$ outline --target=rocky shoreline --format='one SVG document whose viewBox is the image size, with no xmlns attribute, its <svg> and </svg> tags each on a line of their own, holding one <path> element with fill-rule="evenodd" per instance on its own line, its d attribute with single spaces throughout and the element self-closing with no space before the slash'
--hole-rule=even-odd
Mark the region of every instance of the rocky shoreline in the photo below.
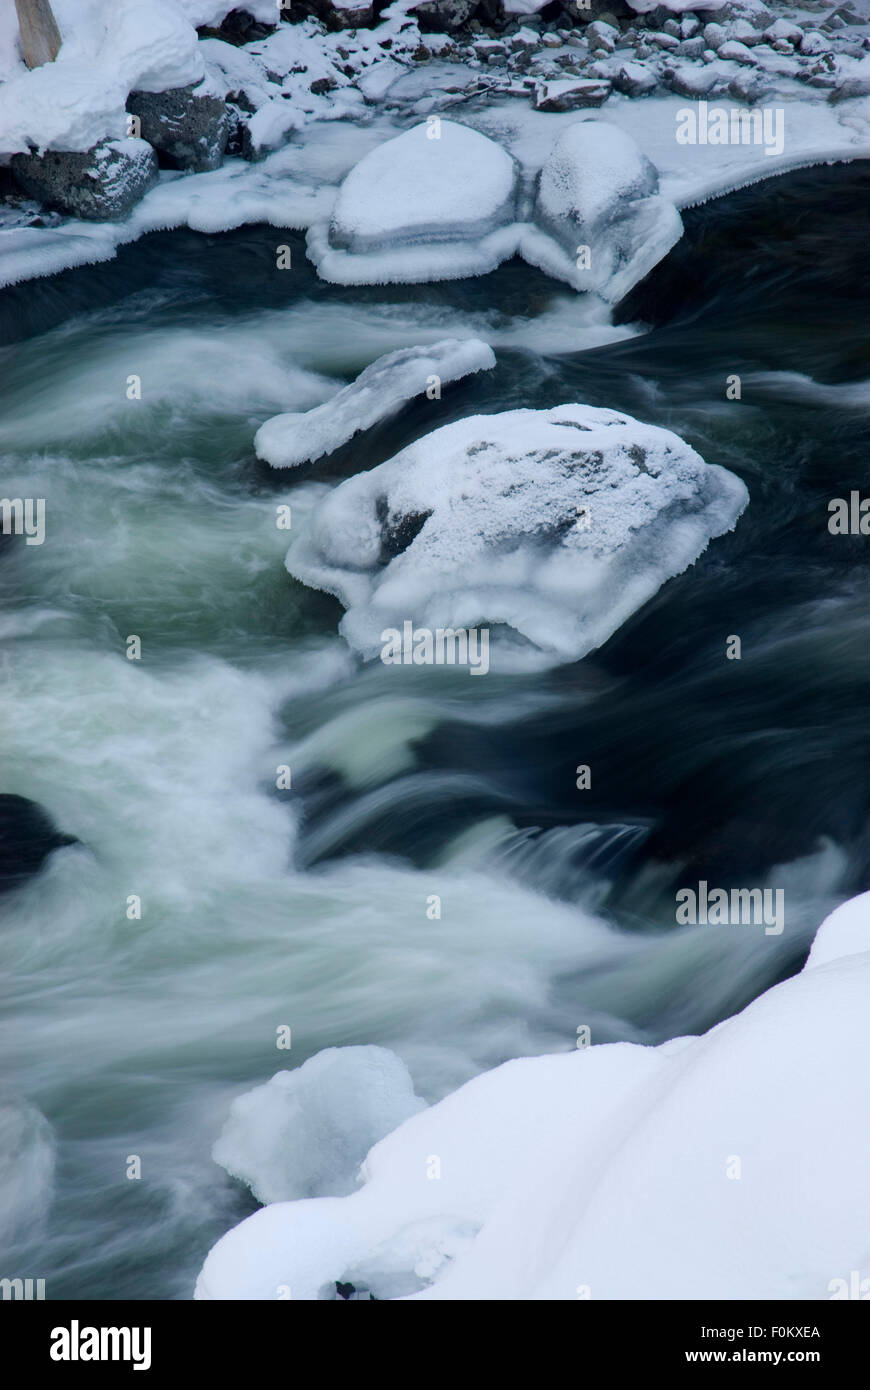
<svg viewBox="0 0 870 1390">
<path fill-rule="evenodd" d="M 750 107 L 776 100 L 850 102 L 870 95 L 870 15 L 809 0 L 783 18 L 756 0 L 733 0 L 710 9 L 657 6 L 639 14 L 621 0 L 550 0 L 429 0 L 414 7 L 405 0 L 386 7 L 311 0 L 266 23 L 275 7 L 233 8 L 216 23 L 195 27 L 185 17 L 185 0 L 160 0 L 161 42 L 119 21 L 109 36 L 79 37 L 72 56 L 27 72 L 18 55 L 7 55 L 0 85 L 0 229 L 53 227 L 63 218 L 110 222 L 125 219 L 162 176 L 214 171 L 235 158 L 254 163 L 298 140 L 305 127 L 337 119 L 366 125 L 383 116 L 400 123 L 433 111 L 455 114 L 510 97 L 541 113 L 567 113 L 612 105 L 614 99 L 676 95 L 690 100 L 727 99 Z"/>
</svg>

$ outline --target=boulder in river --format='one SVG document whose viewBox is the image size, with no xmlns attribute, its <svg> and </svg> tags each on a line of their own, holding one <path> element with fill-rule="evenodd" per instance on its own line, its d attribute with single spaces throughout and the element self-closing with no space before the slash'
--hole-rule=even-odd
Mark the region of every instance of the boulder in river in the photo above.
<svg viewBox="0 0 870 1390">
<path fill-rule="evenodd" d="M 76 843 L 76 838 L 59 832 L 47 813 L 36 803 L 19 795 L 0 794 L 0 892 L 19 886 L 41 869 L 48 855 L 58 848 Z"/>
</svg>

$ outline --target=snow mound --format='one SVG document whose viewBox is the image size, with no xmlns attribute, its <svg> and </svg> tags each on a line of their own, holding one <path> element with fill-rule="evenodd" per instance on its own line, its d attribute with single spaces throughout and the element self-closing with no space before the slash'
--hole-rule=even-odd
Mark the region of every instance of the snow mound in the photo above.
<svg viewBox="0 0 870 1390">
<path fill-rule="evenodd" d="M 414 1093 L 412 1080 L 403 1062 L 391 1051 L 374 1045 L 324 1049 L 295 1070 L 277 1072 L 269 1082 L 237 1097 L 212 1155 L 216 1162 L 248 1185 L 259 1202 L 270 1203 L 305 1197 L 346 1195 L 355 1189 L 359 1168 L 372 1145 L 426 1106 Z"/>
<path fill-rule="evenodd" d="M 375 1145 L 364 1165 L 365 1187 L 345 1199 L 278 1204 L 256 1214 L 222 1237 L 207 1258 L 194 1293 L 198 1299 L 272 1299 L 286 1286 L 296 1300 L 324 1297 L 339 1279 L 382 1298 L 461 1299 L 825 1299 L 836 1295 L 870 1253 L 870 1200 L 865 1171 L 870 1128 L 870 1073 L 862 1062 L 870 979 L 870 899 L 865 895 L 830 917 L 818 935 L 822 942 L 840 913 L 863 921 L 863 931 L 823 969 L 806 968 L 700 1038 L 682 1038 L 653 1049 L 623 1042 L 511 1062 L 476 1078 Z"/>
<path fill-rule="evenodd" d="M 442 385 L 476 372 L 494 368 L 495 355 L 487 344 L 478 339 L 447 339 L 429 346 L 401 349 L 382 356 L 365 369 L 355 381 L 341 390 L 326 403 L 304 413 L 284 413 L 266 421 L 257 432 L 255 443 L 256 454 L 274 467 L 289 467 L 312 461 L 340 447 L 357 433 L 387 419 L 428 388 L 433 377 Z"/>
<path fill-rule="evenodd" d="M 438 118 L 416 126 L 370 151 L 350 170 L 339 189 L 330 224 L 312 226 L 308 236 L 308 253 L 324 280 L 350 284 L 415 281 L 484 273 L 510 254 L 517 238 L 503 235 L 514 221 L 517 190 L 517 167 L 511 156 L 486 136 L 455 122 Z"/>
<path fill-rule="evenodd" d="M 525 232 L 520 250 L 527 260 L 581 290 L 593 290 L 616 303 L 662 259 L 683 234 L 681 217 L 672 203 L 659 195 L 657 170 L 627 133 L 606 121 L 588 120 L 569 125 L 556 141 L 540 172 L 535 207 L 537 230 Z"/>
<path fill-rule="evenodd" d="M 47 150 L 86 151 L 107 138 L 121 138 L 128 133 L 125 101 L 130 90 L 156 92 L 201 82 L 205 71 L 196 31 L 171 0 L 152 0 L 144 7 L 136 0 L 91 1 L 85 6 L 78 0 L 76 10 L 65 4 L 55 5 L 63 42 L 56 61 L 29 71 L 23 70 L 0 86 L 0 154 Z"/>
<path fill-rule="evenodd" d="M 504 667 L 575 661 L 602 643 L 669 578 L 695 562 L 711 539 L 732 528 L 749 499 L 743 483 L 723 468 L 708 465 L 675 434 L 610 410 L 570 403 L 550 410 L 519 410 L 464 419 L 435 430 L 380 466 L 346 480 L 322 500 L 309 531 L 291 546 L 286 567 L 300 581 L 335 594 L 347 608 L 340 631 L 366 659 L 379 654 L 385 629 L 401 629 L 408 619 L 429 629 L 493 626 L 494 658 Z"/>
</svg>

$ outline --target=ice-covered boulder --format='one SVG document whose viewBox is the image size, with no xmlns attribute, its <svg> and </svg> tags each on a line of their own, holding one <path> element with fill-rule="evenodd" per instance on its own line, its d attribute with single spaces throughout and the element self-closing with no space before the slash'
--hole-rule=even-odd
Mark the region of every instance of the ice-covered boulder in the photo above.
<svg viewBox="0 0 870 1390">
<path fill-rule="evenodd" d="M 458 380 L 469 374 L 494 367 L 495 355 L 487 344 L 478 339 L 449 339 L 426 346 L 400 349 L 379 358 L 369 366 L 350 384 L 325 403 L 306 412 L 281 414 L 265 422 L 254 437 L 257 455 L 276 467 L 290 467 L 314 460 L 339 448 L 357 433 L 389 418 L 415 397 L 430 389 Z"/>
<path fill-rule="evenodd" d="M 682 235 L 682 221 L 673 203 L 659 195 L 657 171 L 628 134 L 606 121 L 588 120 L 569 125 L 558 137 L 540 172 L 534 212 L 537 230 L 524 232 L 521 244 L 523 257 L 581 290 L 593 290 L 614 303 L 655 266 Z"/>
<path fill-rule="evenodd" d="M 83 153 L 50 150 L 43 154 L 15 154 L 10 166 L 16 181 L 28 195 L 51 207 L 78 218 L 97 221 L 114 221 L 125 217 L 158 179 L 157 159 L 152 146 L 142 139 L 129 138 L 104 144 Z"/>
<path fill-rule="evenodd" d="M 403 1062 L 391 1051 L 374 1045 L 323 1049 L 294 1070 L 278 1071 L 269 1082 L 236 1098 L 222 1132 L 213 1149 L 213 1158 L 231 1175 L 245 1181 L 260 1202 L 269 1203 L 304 1197 L 346 1195 L 354 1190 L 360 1167 L 370 1147 L 426 1105 L 414 1092 L 412 1080 Z"/>
<path fill-rule="evenodd" d="M 127 111 L 139 121 L 138 134 L 173 161 L 174 166 L 197 172 L 216 169 L 221 165 L 228 138 L 230 124 L 225 99 L 206 79 L 196 86 L 190 85 L 157 93 L 138 91 L 131 92 L 127 101 Z"/>
<path fill-rule="evenodd" d="M 864 1062 L 867 1009 L 870 1001 L 870 895 L 865 894 L 823 922 L 806 967 L 700 1038 L 679 1038 L 655 1048 L 621 1042 L 510 1062 L 471 1081 L 379 1142 L 365 1160 L 363 1189 L 339 1201 L 284 1202 L 257 1213 L 222 1237 L 207 1258 L 195 1289 L 199 1299 L 274 1299 L 277 1287 L 289 1286 L 296 1301 L 328 1296 L 338 1280 L 348 1280 L 380 1297 L 450 1300 L 703 1299 L 821 1300 L 848 1297 L 854 1270 L 866 1278 L 870 1248 L 870 1191 L 865 1176 L 870 1141 L 870 1071 Z M 437 1159 L 437 1181 L 426 1181 Z"/>
<path fill-rule="evenodd" d="M 550 664 L 578 659 L 602 643 L 669 578 L 695 561 L 711 539 L 732 528 L 747 502 L 745 485 L 727 470 L 708 465 L 675 434 L 611 410 L 564 404 L 551 410 L 519 410 L 464 419 L 437 429 L 376 468 L 344 481 L 321 502 L 310 528 L 290 549 L 286 568 L 300 581 L 337 595 L 347 609 L 340 628 L 350 645 L 367 658 L 380 653 L 385 629 L 402 629 L 406 620 L 428 629 L 492 628 L 493 659 L 503 665 Z"/>
<path fill-rule="evenodd" d="M 348 284 L 432 280 L 488 272 L 516 246 L 513 228 L 517 188 L 517 169 L 510 155 L 489 138 L 453 121 L 434 118 L 371 150 L 348 174 L 340 187 L 329 226 L 314 225 L 308 233 L 307 249 L 324 280 Z"/>
</svg>

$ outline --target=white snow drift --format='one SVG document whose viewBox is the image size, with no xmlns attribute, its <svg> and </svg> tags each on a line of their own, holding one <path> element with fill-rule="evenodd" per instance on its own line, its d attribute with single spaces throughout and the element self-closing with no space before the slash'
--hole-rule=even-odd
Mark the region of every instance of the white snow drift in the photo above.
<svg viewBox="0 0 870 1390">
<path fill-rule="evenodd" d="M 870 893 L 839 908 L 821 925 L 807 966 L 702 1037 L 678 1039 L 655 1048 L 623 1043 L 510 1062 L 477 1078 L 376 1144 L 362 1167 L 363 1188 L 348 1197 L 277 1204 L 260 1211 L 224 1236 L 209 1254 L 196 1286 L 197 1299 L 273 1299 L 282 1285 L 298 1300 L 334 1296 L 334 1281 L 348 1280 L 382 1298 L 463 1299 L 826 1299 L 839 1296 L 853 1269 L 866 1272 L 870 1261 L 870 1191 L 865 1178 L 870 1131 L 870 1070 L 861 1064 L 870 991 Z"/>
<path fill-rule="evenodd" d="M 723 468 L 708 465 L 675 434 L 610 410 L 570 403 L 550 410 L 519 410 L 464 419 L 435 430 L 380 466 L 347 479 L 322 500 L 308 532 L 289 549 L 287 567 L 294 578 L 337 595 L 347 609 L 340 631 L 363 657 L 375 657 L 382 645 L 382 632 L 410 620 L 428 629 L 491 627 L 494 663 L 544 665 L 578 659 L 603 642 L 669 578 L 690 566 L 713 538 L 732 528 L 749 499 L 744 483 Z"/>
<path fill-rule="evenodd" d="M 276 467 L 289 467 L 314 460 L 340 447 L 357 433 L 388 419 L 406 404 L 428 389 L 434 377 L 440 386 L 482 370 L 493 369 L 496 360 L 492 349 L 480 339 L 447 339 L 427 347 L 403 348 L 380 357 L 362 372 L 358 378 L 322 405 L 306 412 L 280 414 L 265 422 L 255 436 L 255 448 L 258 456 Z"/>
</svg>

